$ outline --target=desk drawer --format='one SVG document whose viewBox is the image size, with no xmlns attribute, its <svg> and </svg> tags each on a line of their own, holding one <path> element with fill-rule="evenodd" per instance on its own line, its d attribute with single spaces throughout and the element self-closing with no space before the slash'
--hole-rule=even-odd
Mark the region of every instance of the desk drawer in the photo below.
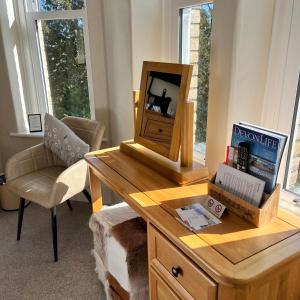
<svg viewBox="0 0 300 300">
<path fill-rule="evenodd" d="M 170 242 L 157 230 L 150 224 L 148 229 L 149 235 L 149 264 L 156 269 L 162 268 L 168 272 L 168 275 L 171 275 L 194 299 L 209 300 L 215 300 L 216 298 L 217 286 L 201 269 L 196 266 L 174 245 Z M 165 272 L 160 272 L 162 277 L 168 277 L 161 274 Z M 163 279 L 168 282 L 167 278 Z"/>
<path fill-rule="evenodd" d="M 151 267 L 150 269 L 150 290 L 151 300 L 180 300 L 180 299 L 175 293 L 161 278 Z"/>
</svg>

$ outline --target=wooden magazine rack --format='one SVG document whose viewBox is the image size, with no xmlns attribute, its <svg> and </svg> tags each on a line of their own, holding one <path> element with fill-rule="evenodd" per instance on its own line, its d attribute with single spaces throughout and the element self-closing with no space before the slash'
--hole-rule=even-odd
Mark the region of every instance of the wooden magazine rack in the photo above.
<svg viewBox="0 0 300 300">
<path fill-rule="evenodd" d="M 249 222 L 257 227 L 260 227 L 271 222 L 277 215 L 279 203 L 280 193 L 280 186 L 281 185 L 277 184 L 271 195 L 264 193 L 261 205 L 258 207 L 254 206 L 243 199 L 231 193 L 216 185 L 214 182 L 215 176 L 208 184 L 208 194 L 215 198 L 224 205 L 225 205 L 228 210 Z"/>
</svg>

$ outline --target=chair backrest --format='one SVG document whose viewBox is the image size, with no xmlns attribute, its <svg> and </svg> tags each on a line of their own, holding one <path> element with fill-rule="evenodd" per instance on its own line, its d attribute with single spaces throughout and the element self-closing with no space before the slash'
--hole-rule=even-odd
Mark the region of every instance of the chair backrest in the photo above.
<svg viewBox="0 0 300 300">
<path fill-rule="evenodd" d="M 104 124 L 98 121 L 78 117 L 68 116 L 69 117 L 64 117 L 61 121 L 65 123 L 70 129 L 84 141 L 90 145 L 90 151 L 92 151 L 99 150 L 101 145 L 103 136 L 105 129 L 105 128 Z"/>
</svg>

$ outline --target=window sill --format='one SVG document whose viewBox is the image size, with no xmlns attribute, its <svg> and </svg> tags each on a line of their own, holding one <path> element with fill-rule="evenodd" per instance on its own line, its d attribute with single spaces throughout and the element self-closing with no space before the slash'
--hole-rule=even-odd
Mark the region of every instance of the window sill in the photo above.
<svg viewBox="0 0 300 300">
<path fill-rule="evenodd" d="M 300 197 L 286 190 L 281 190 L 280 205 L 280 207 L 299 217 L 300 217 L 300 203 L 296 203 L 292 200 L 296 199 L 299 199 Z"/>
<path fill-rule="evenodd" d="M 14 133 L 10 133 L 10 136 L 14 137 L 31 138 L 36 138 L 40 139 L 43 138 L 44 134 L 44 132 L 31 132 L 25 131 L 27 132 Z"/>
</svg>

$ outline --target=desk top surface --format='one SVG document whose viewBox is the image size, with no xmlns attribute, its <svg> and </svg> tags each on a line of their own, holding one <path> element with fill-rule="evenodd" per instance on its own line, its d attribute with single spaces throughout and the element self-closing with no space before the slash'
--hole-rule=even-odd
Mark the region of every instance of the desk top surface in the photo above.
<svg viewBox="0 0 300 300">
<path fill-rule="evenodd" d="M 95 175 L 112 190 L 119 195 L 146 220 L 150 221 L 199 266 L 217 281 L 242 283 L 253 279 L 268 271 L 279 267 L 295 257 L 300 257 L 300 219 L 280 210 L 277 217 L 270 224 L 257 228 L 231 213 L 223 217 L 221 224 L 209 227 L 196 234 L 188 230 L 175 219 L 175 209 L 191 203 L 199 202 L 202 195 L 207 195 L 207 182 L 186 186 L 178 186 L 158 173 L 122 152 L 116 147 L 87 154 L 85 158 Z"/>
</svg>

